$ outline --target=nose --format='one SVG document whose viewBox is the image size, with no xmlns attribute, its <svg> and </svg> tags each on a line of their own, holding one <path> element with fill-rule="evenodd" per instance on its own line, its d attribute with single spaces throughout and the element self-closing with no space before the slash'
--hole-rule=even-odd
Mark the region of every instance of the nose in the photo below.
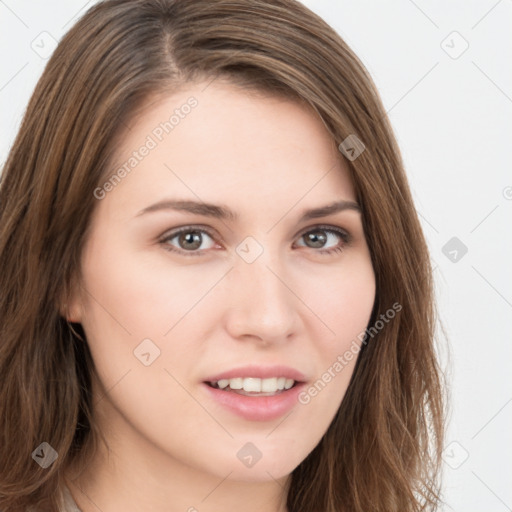
<svg viewBox="0 0 512 512">
<path fill-rule="evenodd" d="M 254 262 L 248 263 L 242 260 L 237 261 L 234 270 L 228 274 L 229 306 L 226 312 L 226 328 L 230 335 L 237 339 L 252 339 L 263 344 L 273 344 L 286 342 L 290 338 L 297 333 L 300 326 L 300 314 L 299 307 L 302 301 L 294 294 L 293 287 L 282 265 L 277 265 L 275 258 L 272 263 L 269 258 L 264 258 L 265 253 Z"/>
</svg>

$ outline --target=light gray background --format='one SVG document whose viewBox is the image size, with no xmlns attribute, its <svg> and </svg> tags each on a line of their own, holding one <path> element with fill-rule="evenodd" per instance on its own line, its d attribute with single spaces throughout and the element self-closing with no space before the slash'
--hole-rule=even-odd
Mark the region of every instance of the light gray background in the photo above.
<svg viewBox="0 0 512 512">
<path fill-rule="evenodd" d="M 444 510 L 462 512 L 497 512 L 512 510 L 512 387 L 510 379 L 512 310 L 510 225 L 512 205 L 512 174 L 510 170 L 512 147 L 512 0 L 451 1 L 395 0 L 384 2 L 364 0 L 303 0 L 306 4 L 330 23 L 356 52 L 373 76 L 391 120 L 402 151 L 414 197 L 428 241 L 435 270 L 439 309 L 449 340 L 440 339 L 439 350 L 448 379 L 450 396 L 450 420 L 444 457 Z M 33 88 L 44 67 L 48 52 L 52 50 L 52 38 L 58 41 L 81 13 L 96 1 L 52 1 L 0 0 L 0 72 L 0 162 L 4 162 Z M 454 245 L 445 245 L 455 236 Z"/>
</svg>

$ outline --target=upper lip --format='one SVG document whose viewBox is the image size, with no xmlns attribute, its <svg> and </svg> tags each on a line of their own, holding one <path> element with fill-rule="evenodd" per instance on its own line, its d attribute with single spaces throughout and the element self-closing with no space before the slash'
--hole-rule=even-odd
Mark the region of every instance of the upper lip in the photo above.
<svg viewBox="0 0 512 512">
<path fill-rule="evenodd" d="M 282 365 L 271 365 L 267 366 L 257 365 L 247 365 L 230 369 L 221 373 L 213 375 L 204 379 L 207 382 L 216 382 L 222 379 L 243 378 L 260 378 L 260 379 L 276 377 L 284 377 L 288 379 L 292 379 L 297 382 L 305 381 L 305 376 L 299 371 L 290 367 Z"/>
</svg>

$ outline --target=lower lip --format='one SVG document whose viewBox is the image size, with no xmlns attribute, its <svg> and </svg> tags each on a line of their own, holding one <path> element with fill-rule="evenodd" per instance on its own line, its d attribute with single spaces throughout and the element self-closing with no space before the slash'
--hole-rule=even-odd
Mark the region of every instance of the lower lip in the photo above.
<svg viewBox="0 0 512 512">
<path fill-rule="evenodd" d="M 212 387 L 203 382 L 203 386 L 212 398 L 232 412 L 250 421 L 269 421 L 281 417 L 291 410 L 298 402 L 298 395 L 305 386 L 305 382 L 297 384 L 291 388 L 273 396 L 247 396 L 229 391 L 225 391 Z"/>
</svg>

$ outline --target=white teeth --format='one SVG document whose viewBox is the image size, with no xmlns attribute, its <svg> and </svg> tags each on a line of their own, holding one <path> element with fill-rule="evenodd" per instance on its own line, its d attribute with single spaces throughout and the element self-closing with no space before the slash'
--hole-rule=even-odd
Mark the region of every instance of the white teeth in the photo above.
<svg viewBox="0 0 512 512">
<path fill-rule="evenodd" d="M 251 392 L 261 392 L 262 390 L 262 383 L 261 379 L 255 378 L 244 378 L 243 383 L 243 387 L 244 391 Z"/>
<path fill-rule="evenodd" d="M 229 379 L 229 387 L 234 390 L 242 389 L 243 387 L 243 379 L 241 378 L 232 378 L 234 379 Z"/>
<path fill-rule="evenodd" d="M 217 383 L 220 389 L 222 389 L 226 388 L 229 384 L 229 379 L 222 379 L 217 382 Z"/>
<path fill-rule="evenodd" d="M 261 382 L 261 391 L 266 392 L 274 392 L 278 390 L 277 383 L 277 378 L 266 378 L 268 379 L 263 379 Z"/>
<path fill-rule="evenodd" d="M 295 382 L 293 379 L 288 379 L 284 377 L 273 377 L 264 379 L 256 378 L 242 378 L 222 379 L 216 382 L 211 382 L 215 387 L 215 383 L 219 388 L 228 390 L 228 386 L 232 390 L 242 390 L 246 392 L 261 393 L 274 393 L 278 391 L 287 390 L 291 388 Z"/>
</svg>

